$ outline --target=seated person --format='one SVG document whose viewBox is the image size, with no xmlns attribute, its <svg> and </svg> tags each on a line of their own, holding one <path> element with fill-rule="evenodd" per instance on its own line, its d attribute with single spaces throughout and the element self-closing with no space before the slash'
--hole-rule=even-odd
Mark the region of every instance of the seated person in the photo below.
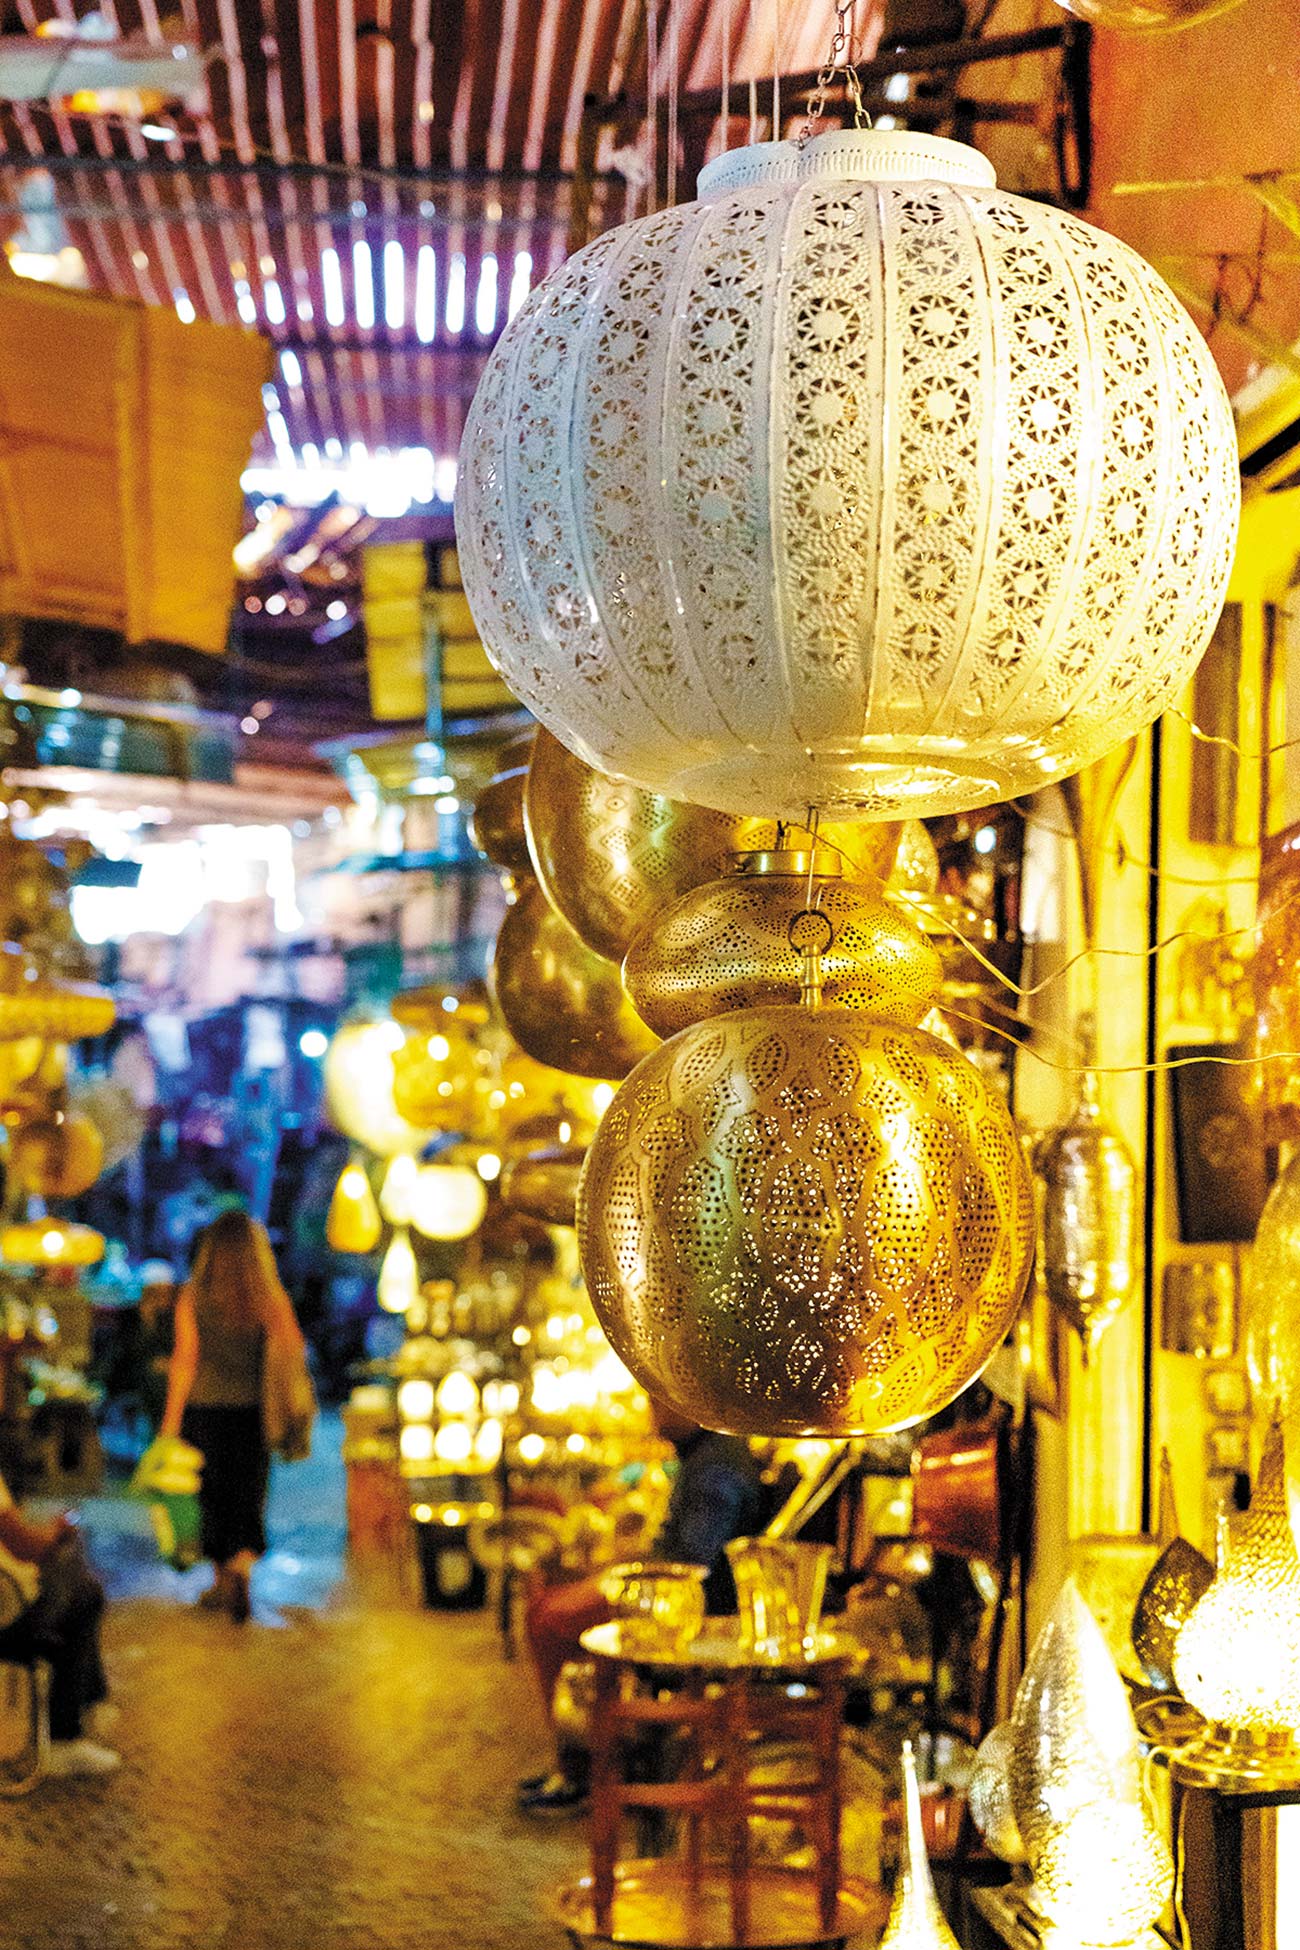
<svg viewBox="0 0 1300 1950">
<path fill-rule="evenodd" d="M 39 1658 L 50 1666 L 49 1724 L 51 1741 L 47 1771 L 56 1775 L 91 1775 L 108 1773 L 119 1765 L 119 1755 L 85 1736 L 85 1714 L 107 1698 L 107 1686 L 100 1649 L 100 1623 L 105 1601 L 102 1586 L 88 1564 L 75 1523 L 65 1514 L 39 1526 L 21 1516 L 4 1481 L 0 1476 L 0 1567 L 14 1583 L 23 1606 L 11 1623 L 0 1629 L 0 1661 L 28 1663 Z"/>
<path fill-rule="evenodd" d="M 708 1566 L 705 1606 L 711 1615 L 734 1609 L 734 1589 L 723 1547 L 735 1538 L 757 1534 L 767 1516 L 766 1499 L 758 1463 L 744 1439 L 706 1431 L 657 1401 L 652 1405 L 658 1432 L 676 1448 L 680 1463 L 665 1521 L 647 1557 Z M 524 1631 L 548 1713 L 562 1666 L 580 1655 L 580 1635 L 611 1616 L 597 1576 L 543 1587 L 527 1601 Z M 517 1801 L 522 1811 L 533 1814 L 577 1813 L 586 1805 L 588 1760 L 584 1749 L 561 1744 L 556 1769 L 521 1782 Z"/>
</svg>

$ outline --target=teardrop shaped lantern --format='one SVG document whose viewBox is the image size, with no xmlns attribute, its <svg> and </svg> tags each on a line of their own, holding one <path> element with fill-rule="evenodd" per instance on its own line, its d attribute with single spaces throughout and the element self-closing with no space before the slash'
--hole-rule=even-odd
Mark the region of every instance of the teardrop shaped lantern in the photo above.
<svg viewBox="0 0 1300 1950">
<path fill-rule="evenodd" d="M 1066 1582 L 1038 1638 L 1018 1688 L 1014 1707 L 1010 1774 L 1016 1823 L 1029 1862 L 1035 1865 L 1046 1843 L 1086 1808 L 1111 1802 L 1136 1804 L 1141 1796 L 1139 1758 L 1129 1698 L 1098 1625 L 1071 1579 Z"/>
<path fill-rule="evenodd" d="M 904 1740 L 901 1755 L 904 1793 L 904 1820 L 902 1848 L 891 1908 L 879 1950 L 961 1950 L 938 1901 L 926 1852 L 915 1761 L 911 1740 Z"/>
<path fill-rule="evenodd" d="M 580 1187 L 578 1219 L 582 1265 L 593 1304 L 611 1344 L 644 1387 L 706 1426 L 742 1433 L 844 1436 L 905 1427 L 946 1405 L 981 1372 L 1010 1327 L 1024 1290 L 1031 1257 L 1031 1198 L 1013 1126 L 1000 1097 L 963 1056 L 917 1027 L 874 1020 L 860 1011 L 793 1005 L 739 1009 L 687 1027 L 639 1065 L 618 1092 L 591 1144 Z"/>
<path fill-rule="evenodd" d="M 1173 1667 L 1173 1653 L 1184 1622 L 1215 1577 L 1215 1566 L 1179 1532 L 1170 1457 L 1167 1449 L 1162 1452 L 1158 1536 L 1162 1550 L 1144 1580 L 1133 1611 L 1130 1639 L 1148 1683 L 1166 1695 L 1178 1693 Z"/>
<path fill-rule="evenodd" d="M 547 900 L 535 880 L 528 878 L 501 920 L 493 958 L 492 987 L 501 1016 L 520 1047 L 536 1060 L 557 1069 L 599 1079 L 621 1079 L 658 1044 L 658 1038 L 636 1012 L 617 965 L 592 951 Z"/>
<path fill-rule="evenodd" d="M 722 154 L 701 173 L 697 200 L 606 232 L 548 276 L 517 314 L 488 360 L 462 440 L 458 507 L 465 589 L 486 648 L 521 701 L 582 758 L 649 791 L 736 814 L 888 818 L 982 807 L 1065 777 L 1150 722 L 1179 693 L 1205 649 L 1226 589 L 1240 500 L 1236 445 L 1228 399 L 1204 340 L 1160 277 L 1121 241 L 1059 209 L 998 190 L 990 164 L 971 147 L 922 134 L 866 130 L 763 145 Z"/>
<path fill-rule="evenodd" d="M 1085 1070 L 1076 1106 L 1067 1123 L 1044 1139 L 1037 1152 L 1036 1168 L 1043 1184 L 1042 1214 L 1043 1279 L 1049 1298 L 1080 1335 L 1085 1364 L 1113 1319 L 1132 1294 L 1136 1275 L 1137 1227 L 1136 1165 L 1123 1139 L 1101 1117 L 1094 1073 Z"/>
<path fill-rule="evenodd" d="M 1016 1822 L 1010 1779 L 1014 1734 L 1011 1722 L 1002 1722 L 992 1728 L 978 1748 L 968 1790 L 968 1804 L 972 1821 L 991 1854 L 1010 1864 L 1020 1864 L 1026 1860 L 1024 1845 Z"/>
<path fill-rule="evenodd" d="M 820 959 L 822 1001 L 862 1011 L 876 1019 L 916 1024 L 938 993 L 943 969 L 937 952 L 911 922 L 888 903 L 876 886 L 842 879 L 836 854 L 781 851 L 739 854 L 732 874 L 690 891 L 656 916 L 633 944 L 624 963 L 624 979 L 640 1016 L 661 1036 L 671 1035 L 695 1022 L 742 1007 L 800 1001 L 804 961 L 789 939 L 792 921 L 808 906 L 826 915 L 834 930 L 832 945 Z"/>
<path fill-rule="evenodd" d="M 355 1158 L 343 1168 L 333 1190 L 326 1218 L 326 1241 L 333 1251 L 351 1253 L 369 1253 L 376 1247 L 382 1234 L 381 1216 L 365 1169 Z"/>
</svg>

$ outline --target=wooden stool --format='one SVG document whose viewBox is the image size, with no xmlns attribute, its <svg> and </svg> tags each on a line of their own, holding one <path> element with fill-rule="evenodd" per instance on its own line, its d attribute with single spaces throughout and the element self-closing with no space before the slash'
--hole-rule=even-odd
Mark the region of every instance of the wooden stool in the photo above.
<svg viewBox="0 0 1300 1950">
<path fill-rule="evenodd" d="M 596 1692 L 591 1728 L 592 1800 L 591 1829 L 593 1914 L 598 1932 L 611 1934 L 621 1825 L 625 1813 L 652 1810 L 679 1815 L 685 1826 L 685 1883 L 697 1899 L 703 1886 L 705 1829 L 711 1825 L 723 1838 L 732 1940 L 738 1946 L 750 1943 L 754 1873 L 749 1825 L 756 1815 L 799 1820 L 816 1844 L 814 1888 L 817 1923 L 824 1936 L 834 1936 L 840 1897 L 840 1737 L 850 1645 L 828 1638 L 824 1657 L 756 1662 L 742 1651 L 738 1638 L 712 1620 L 701 1638 L 676 1655 L 651 1657 L 624 1649 L 619 1625 L 601 1625 L 583 1635 L 582 1644 L 595 1660 Z M 626 1779 L 627 1748 L 651 1730 L 676 1731 L 682 1738 L 682 1765 L 677 1780 L 661 1783 Z M 802 1782 L 765 1785 L 750 1780 L 750 1762 L 757 1741 L 775 1737 L 796 1740 L 810 1751 L 810 1770 Z"/>
</svg>

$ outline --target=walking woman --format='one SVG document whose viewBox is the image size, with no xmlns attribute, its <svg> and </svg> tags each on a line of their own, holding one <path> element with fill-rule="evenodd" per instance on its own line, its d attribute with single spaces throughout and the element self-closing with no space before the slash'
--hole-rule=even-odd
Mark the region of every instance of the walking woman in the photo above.
<svg viewBox="0 0 1300 1950">
<path fill-rule="evenodd" d="M 267 1368 L 303 1365 L 303 1337 L 280 1279 L 265 1228 L 240 1209 L 223 1212 L 201 1235 L 189 1281 L 182 1290 L 175 1309 L 175 1341 L 161 1435 L 182 1436 L 204 1456 L 200 1493 L 203 1553 L 216 1565 L 216 1581 L 198 1602 L 206 1608 L 223 1610 L 242 1623 L 250 1616 L 249 1579 L 253 1564 L 266 1548 L 264 1521 L 271 1446 L 279 1446 L 277 1435 L 263 1426 Z"/>
</svg>

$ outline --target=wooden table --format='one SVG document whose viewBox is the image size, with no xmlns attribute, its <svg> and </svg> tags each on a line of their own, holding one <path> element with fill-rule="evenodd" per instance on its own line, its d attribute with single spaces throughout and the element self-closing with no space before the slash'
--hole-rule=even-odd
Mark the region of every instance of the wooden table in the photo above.
<svg viewBox="0 0 1300 1950">
<path fill-rule="evenodd" d="M 858 1652 L 855 1642 L 826 1632 L 806 1654 L 762 1662 L 746 1651 L 729 1621 L 709 1620 L 699 1638 L 676 1651 L 648 1652 L 617 1623 L 594 1627 L 581 1640 L 597 1671 L 591 1734 L 592 1782 L 591 1875 L 578 1904 L 589 1908 L 590 1936 L 614 1942 L 712 1946 L 832 1943 L 869 1926 L 869 1892 L 840 1886 L 840 1746 L 846 1672 Z M 681 1861 L 618 1865 L 622 1817 L 650 1809 L 679 1817 L 686 1845 Z M 749 1823 L 758 1816 L 799 1820 L 817 1847 L 815 1871 L 775 1870 L 753 1861 Z M 751 1779 L 751 1753 L 759 1738 L 795 1740 L 809 1752 L 809 1771 L 796 1783 L 765 1784 Z M 678 1776 L 669 1782 L 628 1779 L 627 1755 L 653 1732 L 676 1734 L 682 1755 Z M 713 1829 L 723 1840 L 721 1868 L 705 1863 L 705 1830 Z"/>
</svg>

